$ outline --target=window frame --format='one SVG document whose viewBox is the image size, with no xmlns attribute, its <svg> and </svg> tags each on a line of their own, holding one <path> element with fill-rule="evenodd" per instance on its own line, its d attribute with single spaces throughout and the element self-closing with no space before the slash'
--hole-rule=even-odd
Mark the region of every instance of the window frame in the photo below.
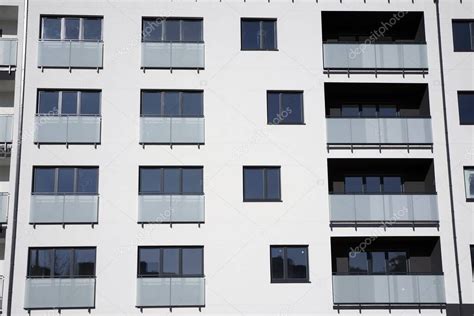
<svg viewBox="0 0 474 316">
<path fill-rule="evenodd" d="M 102 90 L 94 89 L 37 89 L 36 112 L 36 116 L 44 116 L 61 117 L 65 116 L 80 117 L 102 117 Z M 40 107 L 40 96 L 41 92 L 58 92 L 58 105 L 56 113 L 52 112 L 44 113 L 39 113 Z M 82 101 L 81 97 L 82 93 L 94 93 L 94 92 L 99 94 L 99 101 L 98 114 L 81 114 L 82 106 Z M 63 101 L 62 94 L 65 92 L 75 92 L 77 97 L 76 114 L 62 114 L 62 102 Z"/>
<path fill-rule="evenodd" d="M 278 35 L 277 27 L 278 23 L 277 24 L 278 19 L 276 18 L 267 17 L 263 18 L 255 17 L 241 17 L 240 21 L 241 41 L 241 51 L 278 51 L 278 39 L 277 35 Z M 243 41 L 243 36 L 244 32 L 243 27 L 243 22 L 245 21 L 258 21 L 259 23 L 259 30 L 260 34 L 263 30 L 262 27 L 262 23 L 264 22 L 268 22 L 270 21 L 274 23 L 274 48 L 262 48 L 263 44 L 263 43 L 262 39 L 259 39 L 259 47 L 261 47 L 257 49 L 253 48 L 244 48 Z"/>
<path fill-rule="evenodd" d="M 355 119 L 362 118 L 360 119 L 381 118 L 390 118 L 394 119 L 411 118 L 407 116 L 403 116 L 399 113 L 401 108 L 399 104 L 378 102 L 376 103 L 366 103 L 362 104 L 357 102 L 346 102 L 348 103 L 341 104 L 333 108 L 339 109 L 340 113 L 339 116 L 325 116 L 328 118 L 342 118 Z M 380 116 L 380 108 L 384 106 L 393 106 L 396 110 L 396 116 Z M 358 108 L 358 116 L 351 116 L 343 115 L 342 112 L 344 107 L 351 107 Z M 364 106 L 374 106 L 376 110 L 376 116 L 362 116 Z M 418 116 L 415 118 L 430 118 L 430 116 Z"/>
<path fill-rule="evenodd" d="M 267 102 L 267 125 L 305 125 L 304 112 L 304 91 L 302 90 L 267 90 L 266 100 Z M 270 94 L 278 94 L 279 102 L 278 107 L 279 105 L 279 113 L 281 113 L 285 110 L 283 108 L 282 99 L 284 94 L 297 94 L 301 95 L 301 101 L 300 105 L 301 109 L 301 114 L 300 121 L 298 122 L 285 122 L 284 118 L 281 122 L 277 123 L 273 123 L 273 120 L 269 121 L 269 105 L 270 107 L 269 98 Z"/>
<path fill-rule="evenodd" d="M 270 258 L 270 283 L 277 283 L 275 284 L 282 283 L 310 283 L 309 255 L 309 244 L 293 245 L 281 245 L 275 244 L 277 245 L 270 245 L 269 260 Z M 288 248 L 306 248 L 306 278 L 296 279 L 292 279 L 288 278 L 288 271 L 287 258 L 288 260 L 287 252 Z M 272 248 L 284 248 L 283 273 L 283 279 L 274 279 L 273 276 L 272 253 Z"/>
<path fill-rule="evenodd" d="M 460 95 L 464 94 L 468 95 L 472 95 L 472 96 L 474 100 L 474 90 L 461 90 L 457 91 L 457 100 L 458 106 L 459 124 L 462 126 L 473 126 L 474 124 L 474 118 L 473 116 L 472 123 L 463 123 L 462 120 L 461 112 Z M 472 110 L 474 114 L 474 103 L 473 105 L 473 109 Z M 473 24 L 474 26 L 474 21 Z"/>
<path fill-rule="evenodd" d="M 193 89 L 185 90 L 179 90 L 157 89 L 142 89 L 140 92 L 140 117 L 149 117 L 172 118 L 204 118 L 204 90 L 191 90 Z M 188 116 L 190 115 L 184 116 L 183 113 L 183 93 L 200 93 L 201 97 L 201 114 L 197 116 Z M 143 93 L 147 92 L 152 93 L 160 93 L 160 115 L 143 114 Z M 164 106 L 165 108 L 164 99 L 166 93 L 179 93 L 179 109 L 180 115 L 176 116 L 168 116 L 164 115 Z"/>
<path fill-rule="evenodd" d="M 99 166 L 33 166 L 32 180 L 32 184 L 31 195 L 39 195 L 60 196 L 67 195 L 90 196 L 99 196 Z M 77 192 L 78 180 L 78 169 L 97 169 L 97 181 L 95 185 L 98 191 L 94 193 L 88 192 Z M 54 192 L 35 192 L 35 182 L 36 184 L 35 172 L 39 169 L 54 169 Z M 58 192 L 59 174 L 59 169 L 74 169 L 73 192 Z"/>
<path fill-rule="evenodd" d="M 175 195 L 190 195 L 199 196 L 204 195 L 204 166 L 139 166 L 138 179 L 138 195 L 160 195 L 164 196 Z M 141 188 L 140 175 L 142 169 L 161 169 L 161 174 L 160 185 L 163 192 L 165 182 L 164 178 L 164 169 L 179 169 L 180 173 L 179 178 L 180 193 L 150 192 L 152 193 L 141 192 Z M 194 169 L 201 170 L 201 174 L 202 176 L 201 180 L 202 186 L 201 184 L 202 192 L 196 193 L 183 192 L 183 169 Z"/>
<path fill-rule="evenodd" d="M 103 38 L 104 32 L 103 33 L 104 23 L 104 17 L 99 15 L 56 15 L 47 14 L 43 15 L 40 15 L 39 37 L 40 41 L 63 41 L 86 42 L 103 42 Z M 60 19 L 60 39 L 44 39 L 44 18 L 53 18 Z M 94 40 L 84 39 L 84 19 L 99 19 L 101 23 L 100 24 L 100 40 Z M 66 39 L 66 27 L 65 20 L 69 18 L 72 19 L 79 19 L 79 39 Z"/>
<path fill-rule="evenodd" d="M 453 41 L 453 52 L 474 52 L 474 19 L 452 19 L 451 21 L 451 25 Z M 470 44 L 471 48 L 466 50 L 462 49 L 456 49 L 455 42 L 454 24 L 456 23 L 469 23 L 470 35 L 471 42 Z"/>
<path fill-rule="evenodd" d="M 137 246 L 137 278 L 201 278 L 205 277 L 204 268 L 204 246 L 197 246 L 193 245 L 189 246 L 186 245 L 182 246 L 178 246 L 169 245 L 165 246 Z M 158 275 L 148 274 L 140 274 L 140 249 L 154 249 L 159 251 L 159 255 L 160 265 L 159 269 L 160 271 Z M 193 275 L 183 275 L 183 249 L 201 249 L 201 267 L 202 273 Z M 167 275 L 163 273 L 163 249 L 178 249 L 178 261 L 179 271 L 178 275 Z"/>
<path fill-rule="evenodd" d="M 156 17 L 150 16 L 143 16 L 141 22 L 141 42 L 144 43 L 200 43 L 204 43 L 204 17 L 166 17 L 160 16 Z M 183 37 L 183 21 L 201 21 L 201 30 L 200 34 L 201 40 L 197 41 L 182 41 L 184 40 L 176 41 L 168 41 L 164 39 L 166 34 L 166 21 L 179 21 L 179 36 L 181 40 Z M 152 21 L 150 22 L 160 20 L 163 25 L 162 26 L 161 36 L 161 40 L 158 41 L 154 40 L 150 40 L 144 41 L 144 21 Z"/>
<path fill-rule="evenodd" d="M 258 166 L 246 165 L 248 166 L 243 166 L 242 171 L 242 176 L 243 182 L 242 180 L 243 188 L 243 202 L 282 202 L 281 178 L 281 166 Z M 262 199 L 258 199 L 246 198 L 245 195 L 245 170 L 248 169 L 263 169 L 264 185 L 264 195 Z M 266 173 L 267 168 L 268 169 L 275 169 L 279 171 L 279 187 L 278 185 L 279 198 L 273 199 L 271 199 L 267 198 L 268 192 L 268 181 Z"/>
</svg>

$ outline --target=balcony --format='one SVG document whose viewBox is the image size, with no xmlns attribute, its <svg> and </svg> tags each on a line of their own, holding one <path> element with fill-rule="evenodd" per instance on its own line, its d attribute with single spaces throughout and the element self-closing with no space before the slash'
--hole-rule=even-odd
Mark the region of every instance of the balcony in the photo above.
<svg viewBox="0 0 474 316">
<path fill-rule="evenodd" d="M 205 134 L 205 126 L 203 117 L 144 117 L 143 115 L 140 119 L 140 144 L 195 144 L 199 145 L 204 144 Z"/>
<path fill-rule="evenodd" d="M 0 225 L 6 225 L 7 223 L 8 214 L 9 202 L 9 194 L 5 192 L 0 192 Z"/>
<path fill-rule="evenodd" d="M 0 38 L 0 67 L 5 67 L 9 69 L 10 70 L 15 67 L 16 67 L 17 61 L 17 39 L 15 38 Z"/>
<path fill-rule="evenodd" d="M 35 119 L 35 129 L 36 129 L 34 141 L 37 144 L 100 144 L 101 140 L 101 117 L 97 116 L 63 116 L 37 115 Z"/>
<path fill-rule="evenodd" d="M 30 224 L 36 225 L 39 224 L 95 224 L 98 222 L 98 217 L 99 195 L 31 195 L 30 218 Z"/>
<path fill-rule="evenodd" d="M 40 40 L 38 43 L 38 67 L 45 68 L 96 68 L 98 69 L 103 67 L 103 42 L 74 41 L 52 40 Z"/>
<path fill-rule="evenodd" d="M 199 223 L 204 223 L 205 215 L 205 200 L 204 195 L 139 195 L 138 216 L 138 223 L 144 224 L 147 223 Z"/>
<path fill-rule="evenodd" d="M 167 278 L 143 277 L 137 279 L 137 302 L 136 306 L 139 308 L 162 307 L 172 308 L 175 307 L 198 307 L 200 308 L 205 306 L 205 279 L 202 277 L 186 277 Z"/>
<path fill-rule="evenodd" d="M 141 55 L 141 69 L 154 68 L 177 69 L 204 69 L 205 53 L 205 43 L 195 43 L 191 42 L 187 43 L 183 42 L 142 42 Z"/>
<path fill-rule="evenodd" d="M 25 299 L 24 307 L 26 310 L 39 309 L 90 309 L 95 308 L 95 278 L 26 278 Z"/>
</svg>

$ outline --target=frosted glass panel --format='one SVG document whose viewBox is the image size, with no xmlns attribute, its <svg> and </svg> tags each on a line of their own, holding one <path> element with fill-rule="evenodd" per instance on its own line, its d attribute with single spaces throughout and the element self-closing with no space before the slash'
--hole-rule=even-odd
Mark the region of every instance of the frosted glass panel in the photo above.
<svg viewBox="0 0 474 316">
<path fill-rule="evenodd" d="M 140 117 L 140 143 L 171 144 L 204 144 L 204 118 L 176 117 Z"/>
<path fill-rule="evenodd" d="M 178 277 L 174 278 L 137 278 L 137 307 L 168 307 L 191 306 L 205 306 L 205 280 L 201 277 L 186 278 L 182 277 Z"/>
<path fill-rule="evenodd" d="M 17 40 L 15 39 L 4 38 L 0 38 L 0 66 L 16 66 L 17 46 Z"/>
<path fill-rule="evenodd" d="M 103 43 L 101 42 L 62 41 L 45 41 L 39 40 L 38 65 L 40 67 L 56 67 L 67 68 L 71 67 L 86 68 L 101 68 L 103 65 Z"/>
<path fill-rule="evenodd" d="M 138 218 L 138 222 L 153 223 L 158 223 L 163 222 L 167 223 L 192 222 L 204 222 L 204 200 L 205 202 L 204 195 L 139 195 Z"/>
<path fill-rule="evenodd" d="M 36 128 L 35 135 L 35 143 L 74 143 L 78 144 L 82 143 L 87 144 L 98 144 L 101 140 L 101 117 L 95 116 L 52 116 L 44 115 L 35 117 L 35 124 Z"/>
<path fill-rule="evenodd" d="M 95 195 L 31 195 L 30 219 L 30 223 L 36 224 L 43 223 L 98 223 L 98 213 L 99 197 Z"/>
<path fill-rule="evenodd" d="M 158 42 L 142 42 L 142 68 L 204 68 L 204 62 L 205 58 L 204 53 L 204 43 L 180 43 Z"/>
</svg>

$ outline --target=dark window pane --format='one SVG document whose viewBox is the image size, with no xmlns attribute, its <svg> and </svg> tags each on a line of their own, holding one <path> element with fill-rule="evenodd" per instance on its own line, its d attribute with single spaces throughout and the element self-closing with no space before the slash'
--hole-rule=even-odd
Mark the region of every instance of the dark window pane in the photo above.
<svg viewBox="0 0 474 316">
<path fill-rule="evenodd" d="M 43 18 L 43 24 L 42 39 L 54 39 L 59 40 L 61 37 L 61 18 L 47 17 Z"/>
<path fill-rule="evenodd" d="M 347 193 L 362 193 L 363 191 L 363 181 L 362 177 L 345 177 L 344 180 L 344 192 Z"/>
<path fill-rule="evenodd" d="M 162 36 L 164 20 L 161 18 L 157 18 L 153 20 L 144 20 L 143 23 L 142 38 L 144 42 L 151 41 L 149 42 L 158 41 L 162 41 Z"/>
<path fill-rule="evenodd" d="M 74 191 L 74 168 L 58 168 L 58 181 L 57 192 L 62 193 L 73 193 Z"/>
<path fill-rule="evenodd" d="M 203 115 L 203 97 L 202 92 L 183 92 L 182 95 L 182 116 L 191 117 L 198 117 Z"/>
<path fill-rule="evenodd" d="M 181 174 L 180 169 L 176 168 L 165 168 L 163 172 L 164 172 L 164 193 L 171 194 L 177 194 L 181 193 L 180 184 L 180 178 Z"/>
<path fill-rule="evenodd" d="M 95 276 L 96 253 L 95 249 L 87 248 L 82 249 L 76 249 L 75 251 L 74 272 L 75 276 Z"/>
<path fill-rule="evenodd" d="M 84 18 L 83 21 L 83 28 L 84 26 L 83 34 L 83 38 L 84 40 L 93 41 L 98 41 L 102 40 L 102 19 L 98 18 Z"/>
<path fill-rule="evenodd" d="M 203 255 L 202 248 L 182 248 L 182 275 L 203 275 Z"/>
<path fill-rule="evenodd" d="M 35 168 L 34 173 L 34 192 L 37 193 L 53 193 L 55 190 L 55 168 Z"/>
<path fill-rule="evenodd" d="M 263 169 L 244 168 L 244 200 L 264 200 L 264 178 Z"/>
<path fill-rule="evenodd" d="M 66 115 L 71 114 L 76 115 L 77 113 L 77 92 L 67 91 L 63 91 L 62 93 L 62 97 L 61 114 L 65 114 Z"/>
<path fill-rule="evenodd" d="M 179 249 L 175 248 L 164 248 L 163 251 L 163 274 L 167 276 L 178 275 L 179 275 Z"/>
<path fill-rule="evenodd" d="M 77 171 L 77 192 L 84 193 L 89 193 L 94 194 L 98 193 L 98 168 L 78 168 Z"/>
<path fill-rule="evenodd" d="M 162 169 L 158 168 L 140 168 L 140 193 L 161 193 L 162 190 L 161 185 L 161 181 Z"/>
<path fill-rule="evenodd" d="M 260 33 L 262 46 L 263 49 L 276 49 L 276 45 L 275 28 L 276 22 L 274 21 L 263 21 L 262 24 L 262 29 Z"/>
<path fill-rule="evenodd" d="M 282 118 L 285 123 L 303 123 L 302 93 L 282 93 L 282 105 L 280 114 Z"/>
<path fill-rule="evenodd" d="M 187 42 L 198 42 L 202 41 L 202 21 L 200 20 L 183 20 L 182 23 L 182 41 Z"/>
<path fill-rule="evenodd" d="M 459 110 L 460 124 L 473 125 L 474 123 L 474 92 L 458 92 L 458 100 Z"/>
<path fill-rule="evenodd" d="M 241 30 L 242 34 L 241 45 L 242 49 L 260 49 L 260 21 L 256 20 L 242 20 L 241 25 Z"/>
<path fill-rule="evenodd" d="M 396 117 L 397 115 L 397 110 L 396 106 L 390 105 L 381 105 L 379 108 L 379 116 L 382 117 Z"/>
<path fill-rule="evenodd" d="M 141 114 L 145 116 L 147 115 L 154 116 L 152 115 L 157 116 L 161 115 L 161 92 L 142 92 L 141 107 Z"/>
<path fill-rule="evenodd" d="M 165 41 L 172 41 L 177 42 L 175 41 L 180 41 L 180 21 L 178 20 L 166 20 L 165 23 Z"/>
<path fill-rule="evenodd" d="M 40 277 L 51 276 L 53 263 L 52 256 L 52 250 L 48 249 L 30 249 L 29 262 L 29 270 L 28 275 L 32 277 Z"/>
<path fill-rule="evenodd" d="M 139 248 L 139 275 L 158 275 L 160 272 L 160 248 Z"/>
<path fill-rule="evenodd" d="M 407 254 L 404 252 L 389 252 L 388 255 L 388 272 L 391 273 L 407 273 Z"/>
<path fill-rule="evenodd" d="M 276 280 L 285 278 L 284 277 L 284 248 L 271 247 L 271 278 Z"/>
<path fill-rule="evenodd" d="M 454 51 L 470 51 L 474 50 L 474 48 L 472 45 L 471 35 L 472 30 L 471 30 L 469 21 L 457 21 L 453 23 L 453 35 L 454 47 Z"/>
<path fill-rule="evenodd" d="M 80 29 L 80 19 L 78 18 L 65 18 L 65 39 L 70 40 L 77 40 L 79 39 Z"/>
<path fill-rule="evenodd" d="M 359 274 L 366 274 L 368 271 L 368 266 L 367 253 L 363 252 L 351 252 L 349 255 L 349 271 L 350 273 Z"/>
<path fill-rule="evenodd" d="M 177 92 L 164 92 L 164 111 L 163 115 L 167 117 L 170 117 L 179 116 L 180 112 L 179 105 L 179 93 Z"/>
<path fill-rule="evenodd" d="M 287 250 L 287 256 L 288 278 L 291 279 L 306 279 L 308 275 L 307 266 L 307 249 L 303 248 L 289 247 Z"/>
<path fill-rule="evenodd" d="M 100 115 L 100 101 L 101 93 L 99 92 L 81 92 L 80 110 L 80 114 L 83 115 Z"/>
<path fill-rule="evenodd" d="M 383 188 L 384 193 L 401 193 L 402 191 L 402 182 L 400 177 L 383 177 Z"/>
<path fill-rule="evenodd" d="M 341 108 L 341 116 L 346 117 L 358 117 L 360 116 L 359 107 L 360 106 L 348 105 L 343 105 Z"/>
<path fill-rule="evenodd" d="M 377 193 L 381 192 L 381 188 L 380 177 L 366 177 L 365 180 L 366 180 L 365 191 L 367 193 Z"/>
<path fill-rule="evenodd" d="M 183 194 L 191 193 L 194 194 L 199 194 L 203 192 L 203 178 L 202 169 L 200 168 L 185 168 L 182 170 L 183 176 L 182 174 L 183 182 Z"/>
<path fill-rule="evenodd" d="M 72 265 L 72 249 L 55 249 L 54 254 L 54 275 L 57 277 L 68 277 L 72 275 L 71 267 Z"/>
<path fill-rule="evenodd" d="M 377 110 L 375 105 L 362 105 L 362 109 L 361 114 L 362 117 L 376 117 L 377 115 Z"/>
<path fill-rule="evenodd" d="M 268 168 L 270 169 L 266 169 L 266 199 L 271 200 L 279 200 L 280 198 L 280 169 L 276 168 Z"/>
<path fill-rule="evenodd" d="M 385 274 L 386 272 L 386 268 L 385 253 L 383 252 L 371 252 L 371 262 L 372 270 L 371 272 L 375 274 Z"/>
<path fill-rule="evenodd" d="M 280 93 L 271 92 L 267 92 L 267 123 L 270 124 L 279 124 L 282 120 L 280 112 Z"/>
<path fill-rule="evenodd" d="M 39 94 L 39 98 L 38 113 L 40 114 L 44 114 L 55 115 L 58 113 L 59 109 L 58 103 L 59 99 L 59 93 L 56 91 L 40 91 Z"/>
</svg>

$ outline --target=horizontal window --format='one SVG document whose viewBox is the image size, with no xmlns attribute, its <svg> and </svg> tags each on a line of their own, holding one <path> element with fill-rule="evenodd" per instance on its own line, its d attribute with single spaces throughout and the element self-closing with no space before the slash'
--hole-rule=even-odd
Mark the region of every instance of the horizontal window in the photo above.
<svg viewBox="0 0 474 316">
<path fill-rule="evenodd" d="M 279 92 L 276 91 L 272 92 L 267 92 L 267 124 L 300 124 L 304 123 L 303 112 L 303 92 Z"/>
<path fill-rule="evenodd" d="M 466 199 L 474 201 L 474 167 L 465 167 L 464 169 L 465 185 Z"/>
<path fill-rule="evenodd" d="M 386 104 L 366 104 L 362 105 L 356 104 L 345 104 L 340 107 L 339 112 L 341 117 L 346 117 L 350 118 L 355 117 L 364 117 L 368 118 L 373 117 L 387 118 L 400 117 L 400 109 L 396 105 Z"/>
<path fill-rule="evenodd" d="M 348 259 L 349 269 L 348 268 L 349 274 L 409 274 L 408 265 L 408 254 L 404 251 L 372 251 L 370 252 L 351 252 Z"/>
<path fill-rule="evenodd" d="M 190 247 L 138 247 L 138 277 L 204 277 L 203 264 L 203 247 L 197 246 Z"/>
<path fill-rule="evenodd" d="M 460 124 L 463 125 L 474 125 L 474 91 L 459 91 L 458 94 L 458 102 L 459 112 Z"/>
<path fill-rule="evenodd" d="M 203 91 L 142 91 L 141 100 L 141 116 L 174 117 L 203 117 Z"/>
<path fill-rule="evenodd" d="M 287 282 L 288 283 L 305 282 L 309 282 L 308 255 L 308 246 L 271 246 L 271 283 Z"/>
<path fill-rule="evenodd" d="M 467 51 L 474 51 L 474 20 L 454 20 L 453 23 L 453 31 L 454 51 L 458 52 Z"/>
<path fill-rule="evenodd" d="M 59 248 L 29 248 L 28 267 L 27 277 L 50 278 L 62 278 L 85 277 L 95 277 L 96 273 L 96 248 L 91 247 L 89 248 Z"/>
<path fill-rule="evenodd" d="M 140 167 L 139 172 L 139 194 L 188 195 L 203 195 L 203 167 Z"/>
<path fill-rule="evenodd" d="M 403 182 L 401 176 L 345 176 L 344 179 L 344 191 L 346 194 L 357 193 L 364 193 L 368 194 L 373 193 L 403 193 Z"/>
<path fill-rule="evenodd" d="M 33 193 L 38 194 L 98 194 L 98 167 L 35 167 L 33 174 Z"/>
<path fill-rule="evenodd" d="M 276 27 L 277 19 L 266 19 L 246 18 L 242 18 L 241 21 L 241 50 L 277 50 L 277 45 Z"/>
<path fill-rule="evenodd" d="M 87 115 L 100 115 L 101 95 L 101 91 L 89 90 L 38 90 L 38 97 L 37 114 L 41 114 L 53 116 L 58 115 L 70 116 Z"/>
<path fill-rule="evenodd" d="M 244 179 L 244 201 L 281 201 L 280 178 L 280 167 L 244 167 L 244 171 L 243 175 Z"/>
<path fill-rule="evenodd" d="M 72 40 L 95 41 L 102 41 L 102 17 L 77 17 L 72 16 L 68 17 L 54 16 L 43 16 L 41 19 L 41 39 L 48 40 Z"/>
<path fill-rule="evenodd" d="M 142 28 L 142 42 L 203 42 L 203 20 L 198 18 L 176 18 L 158 17 L 156 18 L 149 18 L 143 19 Z"/>
</svg>

